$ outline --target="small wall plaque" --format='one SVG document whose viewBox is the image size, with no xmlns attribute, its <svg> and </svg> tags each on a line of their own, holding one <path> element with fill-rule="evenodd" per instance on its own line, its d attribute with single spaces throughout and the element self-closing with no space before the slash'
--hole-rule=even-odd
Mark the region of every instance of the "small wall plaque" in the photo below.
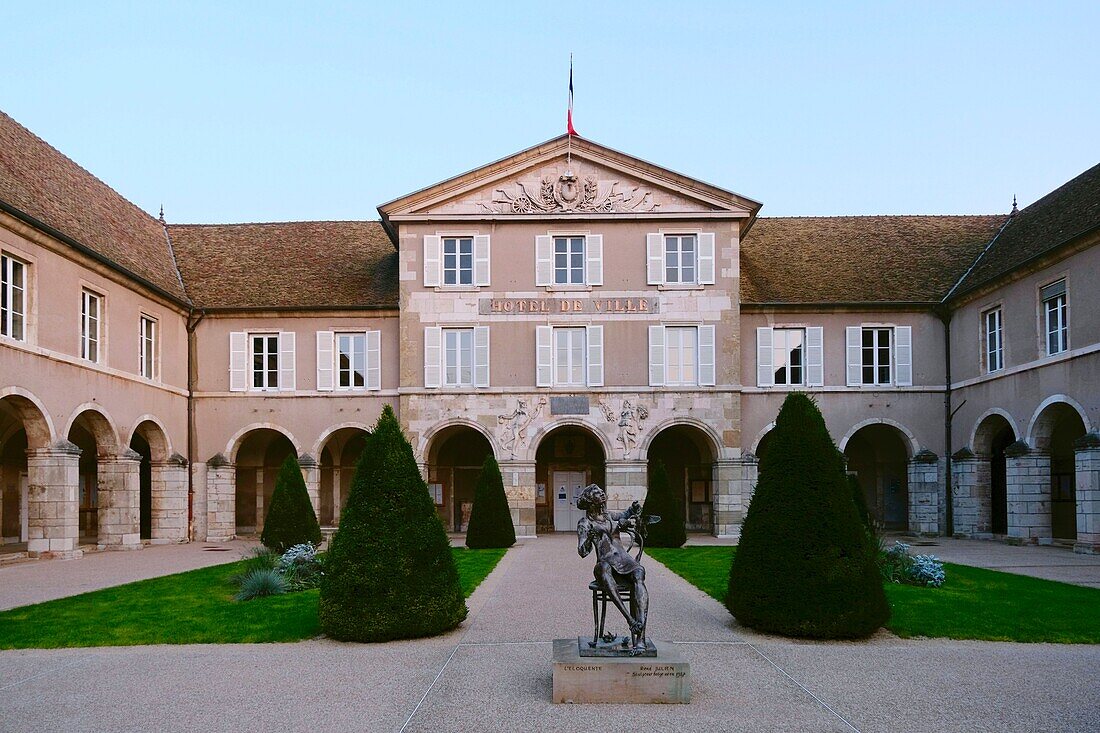
<svg viewBox="0 0 1100 733">
<path fill-rule="evenodd" d="M 586 396 L 552 396 L 550 399 L 552 415 L 588 415 L 590 410 L 589 398 Z"/>
</svg>

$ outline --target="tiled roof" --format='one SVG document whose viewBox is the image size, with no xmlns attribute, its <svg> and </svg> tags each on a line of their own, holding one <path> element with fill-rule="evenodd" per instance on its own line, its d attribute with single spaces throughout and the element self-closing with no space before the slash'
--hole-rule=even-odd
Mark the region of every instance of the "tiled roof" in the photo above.
<svg viewBox="0 0 1100 733">
<path fill-rule="evenodd" d="M 989 249 L 977 262 L 957 289 L 957 293 L 965 292 L 997 278 L 1021 266 L 1030 260 L 1100 227 L 1100 163 L 1053 191 L 1022 210 L 1016 215 Z"/>
<path fill-rule="evenodd" d="M 0 111 L 0 201 L 59 232 L 115 264 L 144 279 L 176 298 L 186 299 L 160 223 L 7 115 Z"/>
<path fill-rule="evenodd" d="M 211 308 L 394 307 L 398 305 L 398 257 L 380 222 L 325 221 L 215 225 L 170 225 L 169 230 L 181 272 L 195 306 Z"/>
<path fill-rule="evenodd" d="M 901 302 L 926 303 L 941 300 L 974 261 L 1002 225 L 1008 215 L 934 216 L 875 216 L 759 218 L 741 244 L 741 283 L 743 303 L 874 303 Z"/>
</svg>

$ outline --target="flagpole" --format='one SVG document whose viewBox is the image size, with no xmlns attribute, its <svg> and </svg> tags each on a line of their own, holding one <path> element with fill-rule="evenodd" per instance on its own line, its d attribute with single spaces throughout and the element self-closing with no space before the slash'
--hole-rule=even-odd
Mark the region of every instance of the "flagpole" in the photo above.
<svg viewBox="0 0 1100 733">
<path fill-rule="evenodd" d="M 571 166 L 571 141 L 573 133 L 572 118 L 573 94 L 573 54 L 570 52 L 569 71 L 568 105 L 567 110 L 567 166 Z"/>
</svg>

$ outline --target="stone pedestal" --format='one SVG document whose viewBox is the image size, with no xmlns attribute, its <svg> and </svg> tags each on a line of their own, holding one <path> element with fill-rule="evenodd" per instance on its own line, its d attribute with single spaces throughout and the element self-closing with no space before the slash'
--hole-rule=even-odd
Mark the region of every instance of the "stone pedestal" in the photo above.
<svg viewBox="0 0 1100 733">
<path fill-rule="evenodd" d="M 235 536 L 236 526 L 235 500 L 236 496 L 236 480 L 235 467 L 222 454 L 217 454 L 208 461 L 206 471 L 207 503 L 207 542 L 231 541 Z"/>
<path fill-rule="evenodd" d="M 173 454 L 168 461 L 151 463 L 151 544 L 163 544 L 187 541 L 188 500 L 187 471 L 187 460 L 179 454 Z"/>
<path fill-rule="evenodd" d="M 553 703 L 618 703 L 635 704 L 658 703 L 690 703 L 690 666 L 670 642 L 656 642 L 657 657 L 581 657 L 577 636 L 569 639 L 555 639 L 553 645 Z"/>
<path fill-rule="evenodd" d="M 909 500 L 908 523 L 909 531 L 924 535 L 938 535 L 940 528 L 940 467 L 938 455 L 930 451 L 922 450 L 908 462 L 908 494 Z"/>
<path fill-rule="evenodd" d="M 1075 465 L 1077 536 L 1074 552 L 1089 554 L 1100 554 L 1100 433 L 1090 432 L 1075 442 Z"/>
<path fill-rule="evenodd" d="M 78 495 L 80 448 L 66 440 L 61 440 L 47 448 L 27 451 L 28 481 L 28 503 L 27 508 L 28 552 L 32 557 L 48 553 L 69 557 L 78 557 L 83 553 L 79 550 Z"/>
<path fill-rule="evenodd" d="M 98 499 L 98 523 L 99 545 L 107 549 L 138 549 L 142 546 L 140 536 L 140 469 L 141 455 L 126 447 L 117 455 L 101 459 L 97 465 Z"/>
<path fill-rule="evenodd" d="M 1048 542 L 1052 535 L 1051 518 L 1051 485 L 1050 458 L 1048 453 L 1030 450 L 1028 445 L 1021 440 L 1006 447 L 1006 480 L 1008 537 L 1027 543 L 1036 543 L 1043 540 Z"/>
<path fill-rule="evenodd" d="M 536 536 L 536 465 L 534 461 L 504 460 L 499 462 L 505 492 L 515 532 L 517 538 L 530 538 Z"/>
</svg>

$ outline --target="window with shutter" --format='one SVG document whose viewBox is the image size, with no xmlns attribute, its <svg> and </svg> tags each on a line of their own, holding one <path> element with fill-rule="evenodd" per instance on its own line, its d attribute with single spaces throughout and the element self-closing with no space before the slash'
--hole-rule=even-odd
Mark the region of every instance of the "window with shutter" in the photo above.
<svg viewBox="0 0 1100 733">
<path fill-rule="evenodd" d="M 823 327 L 806 327 L 806 384 L 810 387 L 819 387 L 824 385 L 823 352 Z"/>
<path fill-rule="evenodd" d="M 535 237 L 536 263 L 536 271 L 535 276 L 536 286 L 548 286 L 553 284 L 554 273 L 553 238 L 547 235 L 541 235 Z"/>
<path fill-rule="evenodd" d="M 716 270 L 715 233 L 700 233 L 698 239 L 698 284 L 715 284 Z"/>
<path fill-rule="evenodd" d="M 894 369 L 895 385 L 900 386 L 911 386 L 913 381 L 912 358 L 912 330 L 910 326 L 898 326 L 893 329 L 894 343 Z"/>
<path fill-rule="evenodd" d="M 316 336 L 317 342 L 316 346 L 317 362 L 317 391 L 332 391 L 334 387 L 334 331 L 317 331 Z"/>
<path fill-rule="evenodd" d="M 591 234 L 586 237 L 586 284 L 590 286 L 602 286 L 603 282 L 603 265 L 602 258 L 603 250 L 602 235 L 596 234 Z"/>
<path fill-rule="evenodd" d="M 426 327 L 424 334 L 424 379 L 426 388 L 437 388 L 441 386 L 442 380 L 442 329 L 438 327 Z"/>
<path fill-rule="evenodd" d="M 27 264 L 5 253 L 0 256 L 0 335 L 21 341 L 26 339 L 25 329 L 26 305 Z"/>
<path fill-rule="evenodd" d="M 715 327 L 711 325 L 700 325 L 698 329 L 698 384 L 702 386 L 713 386 L 716 382 L 715 357 Z"/>
<path fill-rule="evenodd" d="M 489 235 L 477 235 L 473 237 L 474 257 L 474 284 L 478 286 L 490 286 L 490 239 Z"/>
<path fill-rule="evenodd" d="M 758 386 L 763 387 L 773 386 L 774 378 L 772 365 L 773 351 L 773 335 L 771 327 L 757 327 L 757 378 Z"/>
<path fill-rule="evenodd" d="M 604 380 L 603 325 L 593 325 L 586 328 L 587 343 L 587 379 L 589 387 L 603 386 Z"/>
<path fill-rule="evenodd" d="M 442 384 L 447 387 L 474 387 L 474 344 L 475 328 L 448 328 L 442 330 L 442 344 L 443 358 L 442 365 L 443 377 Z M 487 384 L 488 358 L 487 330 L 485 336 L 485 378 Z"/>
<path fill-rule="evenodd" d="M 851 386 L 858 386 L 862 384 L 862 326 L 848 326 L 846 330 L 846 385 Z"/>
<path fill-rule="evenodd" d="M 381 389 L 380 368 L 380 330 L 366 331 L 366 372 L 367 370 L 366 387 L 369 390 L 377 390 Z"/>
<path fill-rule="evenodd" d="M 480 388 L 488 388 L 490 381 L 490 359 L 489 336 L 489 326 L 478 326 L 473 329 L 473 357 L 474 363 L 473 386 Z"/>
<path fill-rule="evenodd" d="M 231 332 L 229 336 L 229 348 L 230 352 L 229 367 L 229 389 L 234 392 L 247 390 L 248 386 L 249 339 L 247 332 Z"/>
<path fill-rule="evenodd" d="M 647 283 L 651 285 L 660 285 L 664 283 L 665 268 L 664 245 L 663 236 L 659 233 L 648 233 L 646 237 L 647 259 Z"/>
<path fill-rule="evenodd" d="M 336 350 L 336 357 L 337 389 L 344 391 L 365 390 L 367 382 L 367 336 L 365 332 L 352 332 L 350 333 L 339 333 L 335 335 Z"/>
<path fill-rule="evenodd" d="M 265 333 L 250 333 L 248 338 L 251 346 L 251 356 L 252 364 L 250 390 L 278 390 L 280 373 L 279 362 L 279 334 Z"/>
<path fill-rule="evenodd" d="M 1054 355 L 1068 350 L 1068 305 L 1066 285 L 1066 281 L 1063 279 L 1041 288 L 1040 295 L 1042 302 L 1046 339 L 1046 355 Z"/>
<path fill-rule="evenodd" d="M 651 386 L 663 386 L 665 382 L 665 327 L 660 325 L 651 325 L 649 329 L 649 377 Z"/>
<path fill-rule="evenodd" d="M 553 328 L 549 326 L 537 326 L 536 331 L 536 387 L 550 387 L 553 383 Z"/>
<path fill-rule="evenodd" d="M 424 235 L 424 251 L 423 278 L 425 287 L 437 287 L 441 284 L 442 272 L 441 238 L 436 235 Z"/>
<path fill-rule="evenodd" d="M 295 347 L 296 334 L 292 332 L 279 332 L 279 355 L 278 360 L 280 373 L 278 387 L 282 391 L 294 391 L 296 384 L 296 370 Z"/>
</svg>

